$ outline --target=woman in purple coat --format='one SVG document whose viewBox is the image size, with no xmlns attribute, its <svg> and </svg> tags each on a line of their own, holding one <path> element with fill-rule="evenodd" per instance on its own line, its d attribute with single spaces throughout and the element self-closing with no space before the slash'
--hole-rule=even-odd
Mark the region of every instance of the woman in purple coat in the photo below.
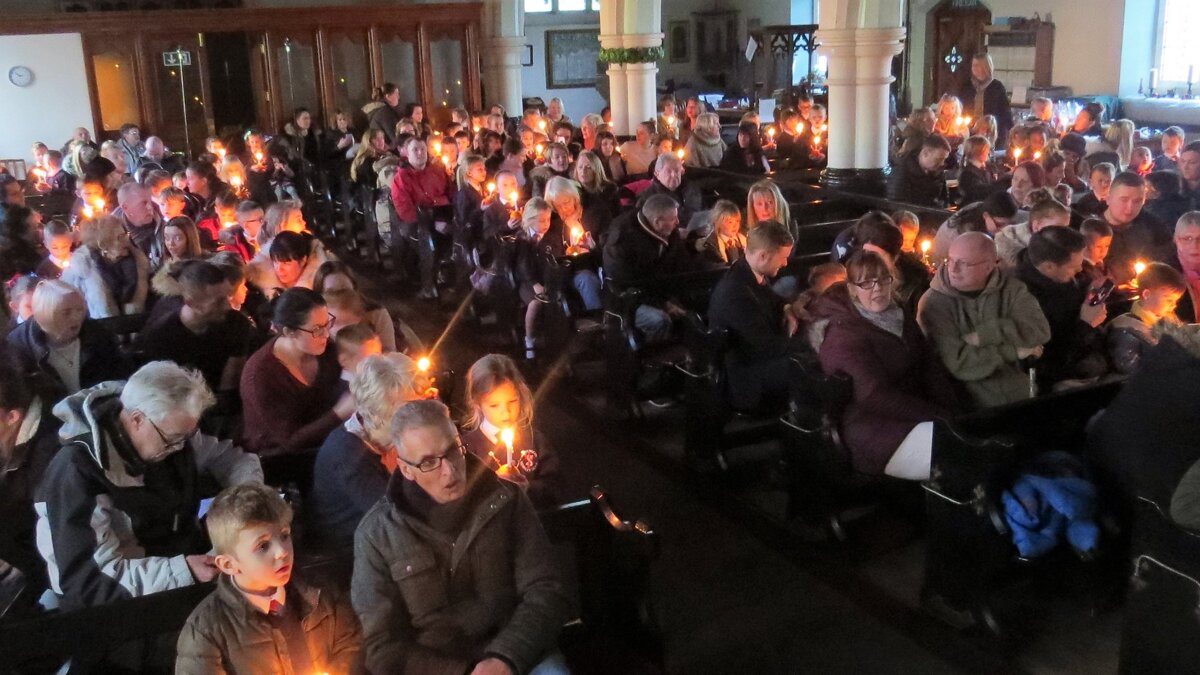
<svg viewBox="0 0 1200 675">
<path fill-rule="evenodd" d="M 863 474 L 882 474 L 910 480 L 923 480 L 930 477 L 933 419 L 953 414 L 955 406 L 954 384 L 911 316 L 906 316 L 893 291 L 897 275 L 879 254 L 868 250 L 859 250 L 847 262 L 848 283 L 832 287 L 817 301 L 812 336 L 822 368 L 827 374 L 842 373 L 853 381 L 853 399 L 844 412 L 839 424 L 855 469 Z"/>
</svg>

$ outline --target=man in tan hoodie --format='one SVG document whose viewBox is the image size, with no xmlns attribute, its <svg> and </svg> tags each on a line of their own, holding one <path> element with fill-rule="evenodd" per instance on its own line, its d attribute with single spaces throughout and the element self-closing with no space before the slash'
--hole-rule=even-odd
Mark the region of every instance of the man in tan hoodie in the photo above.
<svg viewBox="0 0 1200 675">
<path fill-rule="evenodd" d="M 995 242 L 985 234 L 970 231 L 955 239 L 946 262 L 939 270 L 918 306 L 918 322 L 952 375 L 964 383 L 976 407 L 982 408 L 1000 405 L 1030 397 L 1029 378 L 1020 363 L 1023 359 L 1040 357 L 1043 345 L 1050 340 L 1050 327 L 1040 307 L 1023 283 L 998 269 Z"/>
</svg>

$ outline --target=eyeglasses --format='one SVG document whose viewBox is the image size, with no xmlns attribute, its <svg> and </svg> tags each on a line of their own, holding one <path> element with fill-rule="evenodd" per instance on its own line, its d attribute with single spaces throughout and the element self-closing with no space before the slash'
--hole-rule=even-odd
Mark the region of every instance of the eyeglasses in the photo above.
<svg viewBox="0 0 1200 675">
<path fill-rule="evenodd" d="M 952 260 L 947 260 L 946 265 L 952 270 L 960 270 L 972 268 L 992 262 L 990 259 L 985 259 L 973 262 L 968 262 L 964 260 Z"/>
<path fill-rule="evenodd" d="M 308 329 L 300 327 L 294 329 L 310 334 L 314 337 L 328 337 L 336 319 L 335 315 L 329 314 L 329 321 L 325 324 L 316 326 L 312 329 Z"/>
<path fill-rule="evenodd" d="M 178 452 L 183 449 L 186 445 L 197 433 L 199 429 L 196 429 L 179 438 L 172 440 L 164 433 L 146 413 L 139 411 L 155 431 L 159 437 L 163 445 L 163 450 L 159 453 L 155 455 L 153 459 L 157 459 Z"/>
<path fill-rule="evenodd" d="M 890 276 L 886 276 L 878 278 L 865 280 L 858 282 L 850 282 L 854 285 L 864 290 L 874 290 L 880 287 L 890 287 L 894 282 L 894 277 Z"/>
<path fill-rule="evenodd" d="M 397 454 L 400 461 L 413 468 L 423 473 L 429 473 L 437 470 L 441 467 L 443 460 L 456 460 L 466 455 L 466 447 L 457 436 L 447 449 L 442 455 L 426 457 L 417 463 L 410 462 Z"/>
</svg>

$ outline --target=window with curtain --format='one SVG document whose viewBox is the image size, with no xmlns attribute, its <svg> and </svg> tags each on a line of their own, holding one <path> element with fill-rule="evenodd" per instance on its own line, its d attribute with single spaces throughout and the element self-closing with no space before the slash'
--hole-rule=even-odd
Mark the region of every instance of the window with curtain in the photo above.
<svg viewBox="0 0 1200 675">
<path fill-rule="evenodd" d="M 1187 82 L 1190 67 L 1192 71 L 1193 82 L 1200 80 L 1200 52 L 1195 43 L 1196 36 L 1200 33 L 1200 3 L 1196 0 L 1163 0 L 1163 17 L 1161 45 L 1159 56 L 1160 79 L 1165 82 Z"/>
</svg>

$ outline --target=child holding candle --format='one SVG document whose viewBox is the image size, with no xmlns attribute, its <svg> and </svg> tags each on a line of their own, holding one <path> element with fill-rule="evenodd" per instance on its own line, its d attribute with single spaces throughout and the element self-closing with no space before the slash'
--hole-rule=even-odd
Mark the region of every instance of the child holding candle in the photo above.
<svg viewBox="0 0 1200 675">
<path fill-rule="evenodd" d="M 1152 262 L 1137 278 L 1140 295 L 1128 313 L 1118 316 L 1109 325 L 1106 343 L 1109 357 L 1115 370 L 1123 374 L 1131 374 L 1136 368 L 1144 351 L 1158 343 L 1158 337 L 1152 330 L 1159 322 L 1180 323 L 1175 314 L 1175 307 L 1187 291 L 1187 283 L 1180 272 L 1163 263 Z"/>
<path fill-rule="evenodd" d="M 501 476 L 522 486 L 535 507 L 541 509 L 555 506 L 562 502 L 558 459 L 543 434 L 534 430 L 533 395 L 513 360 L 505 355 L 489 354 L 476 361 L 467 372 L 467 400 L 470 407 L 469 417 L 464 423 L 461 439 L 468 452 L 478 457 Z M 508 448 L 505 442 L 504 430 L 512 430 L 512 464 L 508 464 Z"/>
<path fill-rule="evenodd" d="M 176 673 L 253 672 L 351 672 L 358 660 L 361 641 L 359 623 L 348 602 L 329 589 L 318 589 L 292 576 L 295 562 L 291 529 L 292 509 L 273 489 L 260 485 L 242 485 L 226 489 L 215 499 L 207 516 L 208 531 L 216 553 L 214 563 L 221 573 L 216 590 L 194 609 L 177 642 Z"/>
</svg>

